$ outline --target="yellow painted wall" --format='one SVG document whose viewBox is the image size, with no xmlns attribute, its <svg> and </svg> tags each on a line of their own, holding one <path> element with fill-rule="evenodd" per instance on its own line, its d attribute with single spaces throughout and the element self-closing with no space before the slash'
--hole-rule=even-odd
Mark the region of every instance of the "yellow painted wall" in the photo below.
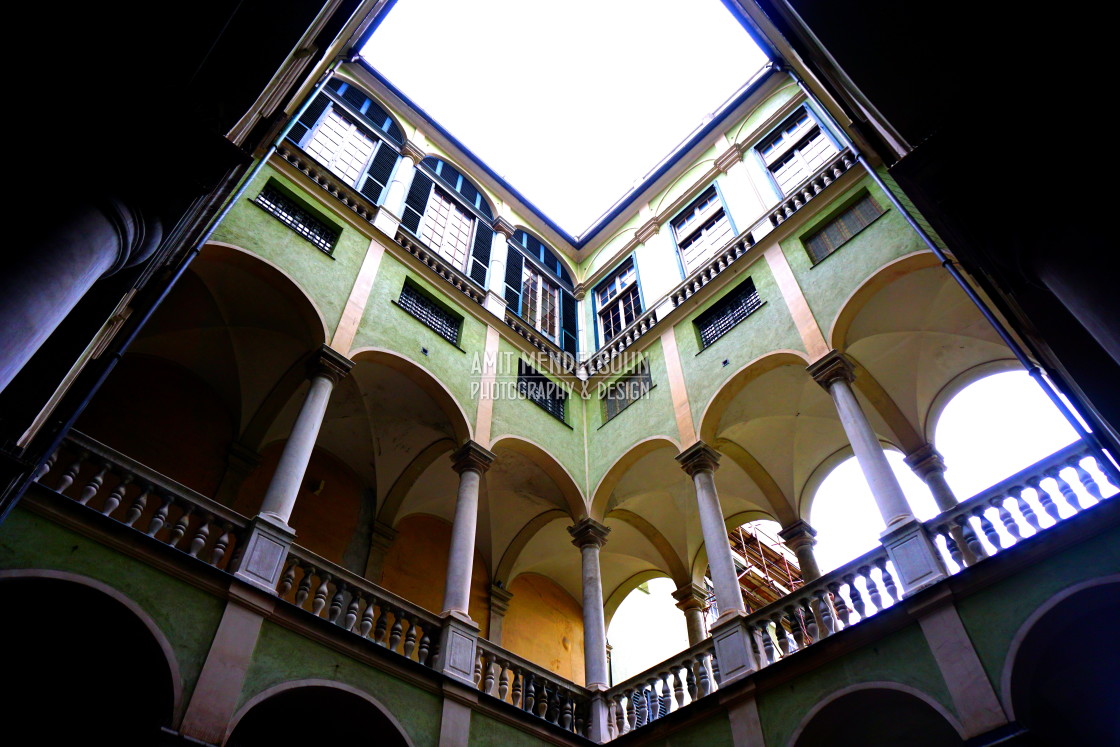
<svg viewBox="0 0 1120 747">
<path fill-rule="evenodd" d="M 429 515 L 415 514 L 401 519 L 396 526 L 397 535 L 384 560 L 380 586 L 434 613 L 441 612 L 445 585 L 452 525 L 443 520 Z M 469 614 L 480 626 L 482 637 L 488 636 L 489 618 L 489 579 L 484 562 L 476 551 L 473 568 Z"/>
<path fill-rule="evenodd" d="M 517 577 L 509 587 L 512 597 L 503 625 L 502 636 L 503 648 L 578 684 L 584 684 L 582 606 L 556 583 L 539 574 L 526 573 Z"/>
</svg>

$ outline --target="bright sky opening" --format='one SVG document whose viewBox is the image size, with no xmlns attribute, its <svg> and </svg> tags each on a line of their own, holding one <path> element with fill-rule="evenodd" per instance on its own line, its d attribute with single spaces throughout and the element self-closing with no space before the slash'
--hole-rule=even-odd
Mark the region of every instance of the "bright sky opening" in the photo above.
<svg viewBox="0 0 1120 747">
<path fill-rule="evenodd" d="M 448 0 L 399 0 L 373 35 L 362 54 L 385 77 L 561 227 L 575 236 L 584 231 L 748 81 L 767 62 L 763 53 L 719 0 L 574 0 L 564 3 L 493 0 L 465 3 Z"/>
</svg>

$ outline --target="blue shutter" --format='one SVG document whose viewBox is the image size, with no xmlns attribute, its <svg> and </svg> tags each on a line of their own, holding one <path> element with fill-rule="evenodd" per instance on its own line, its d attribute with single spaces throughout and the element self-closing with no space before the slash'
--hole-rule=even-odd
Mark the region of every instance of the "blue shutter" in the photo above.
<svg viewBox="0 0 1120 747">
<path fill-rule="evenodd" d="M 516 314 L 521 315 L 521 302 L 524 258 L 518 251 L 511 248 L 508 253 L 505 282 L 505 299 L 509 310 Z"/>
<path fill-rule="evenodd" d="M 414 176 L 409 192 L 406 198 L 404 213 L 402 217 L 402 225 L 414 234 L 418 233 L 419 225 L 424 213 L 430 194 L 433 182 L 430 178 L 418 170 Z"/>
<path fill-rule="evenodd" d="M 379 204 L 398 158 L 397 153 L 385 143 L 379 141 L 378 149 L 370 164 L 361 187 L 360 192 L 368 199 L 375 204 Z"/>
<path fill-rule="evenodd" d="M 492 243 L 495 232 L 476 219 L 477 225 L 468 274 L 476 283 L 485 288 L 491 254 Z"/>
<path fill-rule="evenodd" d="M 288 138 L 299 144 L 319 120 L 329 103 L 329 98 L 323 94 L 319 94 L 306 109 L 302 115 L 289 131 Z"/>
<path fill-rule="evenodd" d="M 561 346 L 564 351 L 574 356 L 577 354 L 578 341 L 577 304 L 573 294 L 561 289 Z"/>
</svg>

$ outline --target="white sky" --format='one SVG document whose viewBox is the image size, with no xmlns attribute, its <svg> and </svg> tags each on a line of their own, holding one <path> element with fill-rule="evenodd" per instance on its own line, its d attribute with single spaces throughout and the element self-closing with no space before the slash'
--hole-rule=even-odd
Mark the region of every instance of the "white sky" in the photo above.
<svg viewBox="0 0 1120 747">
<path fill-rule="evenodd" d="M 524 0 L 398 0 L 362 53 L 379 72 L 558 224 L 574 236 L 585 230 L 756 72 L 767 60 L 719 0 L 570 0 L 561 4 Z"/>
</svg>

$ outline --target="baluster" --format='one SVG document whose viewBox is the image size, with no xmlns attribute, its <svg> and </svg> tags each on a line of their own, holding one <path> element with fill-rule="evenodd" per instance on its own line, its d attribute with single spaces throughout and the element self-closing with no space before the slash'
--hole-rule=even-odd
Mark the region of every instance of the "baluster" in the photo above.
<svg viewBox="0 0 1120 747">
<path fill-rule="evenodd" d="M 571 692 L 565 691 L 562 707 L 559 720 L 559 725 L 565 730 L 571 730 L 573 719 L 573 714 L 574 704 Z"/>
<path fill-rule="evenodd" d="M 103 461 L 99 466 L 99 470 L 95 474 L 87 483 L 80 494 L 78 501 L 81 505 L 86 505 L 92 497 L 94 497 L 99 490 L 102 484 L 109 465 Z"/>
<path fill-rule="evenodd" d="M 1069 464 L 1074 468 L 1080 482 L 1084 488 L 1095 500 L 1099 502 L 1104 500 L 1103 492 L 1100 487 L 1090 473 L 1082 466 L 1080 458 L 1075 458 Z"/>
<path fill-rule="evenodd" d="M 494 689 L 495 679 L 494 674 L 495 664 L 493 655 L 487 654 L 486 661 L 482 666 L 482 671 L 485 675 L 480 689 L 485 693 L 490 695 L 494 695 Z"/>
<path fill-rule="evenodd" d="M 698 683 L 696 671 L 698 665 L 699 657 L 695 659 L 689 659 L 686 663 L 686 681 L 685 683 L 690 702 L 694 702 L 698 696 Z"/>
<path fill-rule="evenodd" d="M 1046 474 L 1054 480 L 1065 503 L 1076 513 L 1080 511 L 1082 507 L 1072 487 L 1061 474 L 1060 469 L 1053 469 Z"/>
<path fill-rule="evenodd" d="M 63 473 L 55 489 L 59 493 L 63 493 L 74 481 L 79 472 L 84 461 L 90 455 L 85 451 L 80 451 L 74 460 L 70 464 Z"/>
<path fill-rule="evenodd" d="M 647 698 L 649 705 L 650 721 L 657 719 L 662 715 L 660 708 L 660 697 L 657 690 L 658 677 L 652 677 L 647 680 L 648 689 L 647 694 Z"/>
<path fill-rule="evenodd" d="M 139 494 L 132 502 L 124 518 L 123 523 L 127 526 L 133 526 L 137 519 L 142 515 L 147 503 L 147 498 L 151 489 L 149 485 L 145 484 L 141 484 Z"/>
<path fill-rule="evenodd" d="M 697 694 L 700 698 L 708 696 L 713 690 L 712 683 L 710 679 L 706 663 L 707 655 L 701 655 L 698 659 L 698 673 L 699 677 L 698 690 Z"/>
<path fill-rule="evenodd" d="M 784 621 L 784 612 L 779 611 L 772 614 L 770 619 L 775 625 L 775 632 L 781 653 L 783 657 L 789 655 L 791 641 L 786 631 Z"/>
<path fill-rule="evenodd" d="M 546 717 L 546 720 L 555 725 L 559 725 L 561 719 L 564 700 L 564 693 L 558 683 L 553 683 L 552 692 Z"/>
<path fill-rule="evenodd" d="M 763 649 L 763 653 L 767 664 L 774 663 L 778 658 L 773 639 L 771 635 L 768 623 L 763 623 L 758 630 L 760 635 Z"/>
<path fill-rule="evenodd" d="M 685 679 L 682 675 L 682 671 L 688 672 L 687 666 L 682 670 L 681 666 L 678 664 L 674 671 L 675 677 L 674 692 L 677 708 L 683 707 L 685 703 Z"/>
<path fill-rule="evenodd" d="M 211 514 L 207 513 L 203 515 L 202 522 L 192 538 L 188 548 L 188 555 L 192 557 L 197 557 L 202 548 L 204 547 L 209 536 L 210 528 L 210 522 L 214 519 Z"/>
<path fill-rule="evenodd" d="M 660 678 L 662 683 L 662 687 L 659 710 L 662 717 L 671 711 L 672 699 L 673 675 L 671 671 L 661 673 Z"/>
<path fill-rule="evenodd" d="M 990 500 L 989 505 L 995 508 L 1000 521 L 1016 543 L 1023 538 L 1019 527 L 1013 516 L 1006 506 L 1007 496 L 1000 496 Z"/>
<path fill-rule="evenodd" d="M 1025 487 L 1019 486 L 1019 496 L 1012 496 L 1015 500 L 1015 505 L 1018 510 L 1029 527 L 1036 533 L 1042 530 L 1037 516 L 1032 507 L 1026 498 L 1024 491 Z"/>
<path fill-rule="evenodd" d="M 365 600 L 366 604 L 361 616 L 357 632 L 362 638 L 367 638 L 374 624 L 374 612 L 376 600 L 372 595 Z"/>
<path fill-rule="evenodd" d="M 505 701 L 509 692 L 509 684 L 507 681 L 507 675 L 510 671 L 510 661 L 503 659 L 499 661 L 500 669 L 498 676 L 498 696 L 500 700 Z"/>
<path fill-rule="evenodd" d="M 343 581 L 336 582 L 335 592 L 331 599 L 328 611 L 327 618 L 329 622 L 336 623 L 342 612 L 347 584 Z"/>
<path fill-rule="evenodd" d="M 378 617 L 374 633 L 374 642 L 383 647 L 386 645 L 386 638 L 388 626 L 389 609 L 385 603 L 379 600 L 378 603 Z"/>
<path fill-rule="evenodd" d="M 472 680 L 476 687 L 481 690 L 483 689 L 482 681 L 482 676 L 484 669 L 484 663 L 486 656 L 485 651 L 480 648 L 477 651 L 474 669 L 472 673 Z"/>
<path fill-rule="evenodd" d="M 287 595 L 294 583 L 295 572 L 299 561 L 293 559 L 289 559 L 280 580 L 278 588 L 278 594 L 281 598 Z"/>
<path fill-rule="evenodd" d="M 38 467 L 33 474 L 31 480 L 33 482 L 40 482 L 52 469 L 57 459 L 58 454 L 57 450 L 49 456 L 47 460 Z"/>
<path fill-rule="evenodd" d="M 510 704 L 520 707 L 524 706 L 522 700 L 524 680 L 524 672 L 520 666 L 514 666 L 511 678 L 512 684 L 512 690 Z"/>
<path fill-rule="evenodd" d="M 834 581 L 827 584 L 831 599 L 836 612 L 836 621 L 833 626 L 834 630 L 839 629 L 841 626 L 846 627 L 851 624 L 851 619 L 852 611 L 848 607 L 844 598 L 841 592 L 840 582 Z"/>
<path fill-rule="evenodd" d="M 325 607 L 327 603 L 327 598 L 329 591 L 329 584 L 332 579 L 332 574 L 328 572 L 320 572 L 320 583 L 314 595 L 311 610 L 312 614 L 318 617 Z"/>
<path fill-rule="evenodd" d="M 527 672 L 528 680 L 525 687 L 522 705 L 522 709 L 530 713 L 535 713 L 536 695 L 536 675 L 531 672 Z"/>
<path fill-rule="evenodd" d="M 428 658 L 431 645 L 431 641 L 426 624 L 421 633 L 421 635 L 417 652 L 417 662 L 423 665 L 427 663 Z"/>
<path fill-rule="evenodd" d="M 411 616 L 407 616 L 408 628 L 404 644 L 403 651 L 405 658 L 411 658 L 412 653 L 415 648 L 417 641 L 417 636 L 418 632 L 416 623 L 418 618 Z"/>
<path fill-rule="evenodd" d="M 814 595 L 810 594 L 800 599 L 798 603 L 800 606 L 800 614 L 807 638 L 806 646 L 818 640 L 822 637 L 816 613 L 814 609 L 815 605 Z"/>
<path fill-rule="evenodd" d="M 229 545 L 233 528 L 232 524 L 224 521 L 221 525 L 222 532 L 215 542 L 211 552 L 210 564 L 216 567 L 218 567 L 224 557 Z"/>
<path fill-rule="evenodd" d="M 305 564 L 303 567 L 303 574 L 296 593 L 295 602 L 296 606 L 302 609 L 304 604 L 310 593 L 310 589 L 312 581 L 312 576 L 318 572 L 312 564 Z"/>
<path fill-rule="evenodd" d="M 537 695 L 536 714 L 539 718 L 545 719 L 548 712 L 550 704 L 549 702 L 550 696 L 554 694 L 555 688 L 549 688 L 550 682 L 546 679 L 542 677 Z"/>
<path fill-rule="evenodd" d="M 193 504 L 186 504 L 182 509 L 178 519 L 171 529 L 167 544 L 172 547 L 176 547 L 178 543 L 185 534 L 189 527 L 191 515 L 193 514 L 195 508 Z"/>
<path fill-rule="evenodd" d="M 154 514 L 151 520 L 146 535 L 154 537 L 166 523 L 172 499 L 169 495 L 164 495 L 159 497 L 161 498 L 161 505 Z"/>
<path fill-rule="evenodd" d="M 351 595 L 350 601 L 347 607 L 346 613 L 343 619 L 342 627 L 348 631 L 352 631 L 358 618 L 362 594 L 356 590 Z"/>
<path fill-rule="evenodd" d="M 961 550 L 954 538 L 952 532 L 951 524 L 945 523 L 939 525 L 935 531 L 937 535 L 942 537 L 945 541 L 948 554 L 950 558 L 958 567 L 963 569 L 965 566 Z"/>
<path fill-rule="evenodd" d="M 985 536 L 994 549 L 996 554 L 1003 548 L 999 536 L 994 526 L 984 512 L 984 507 L 980 506 L 972 510 L 972 514 L 979 520 L 983 532 Z"/>
<path fill-rule="evenodd" d="M 965 547 L 971 554 L 971 559 L 965 555 L 965 565 L 970 565 L 975 562 L 988 556 L 987 555 L 969 520 L 969 514 L 963 513 L 954 518 L 954 520 L 965 542 Z"/>
<path fill-rule="evenodd" d="M 712 670 L 712 690 L 714 691 L 719 688 L 717 687 L 721 680 L 718 657 L 714 654 L 714 648 L 709 656 L 709 659 Z"/>
<path fill-rule="evenodd" d="M 843 580 L 848 586 L 850 596 L 853 608 L 861 620 L 866 619 L 866 607 L 861 594 L 856 583 L 856 576 L 850 573 L 843 576 Z"/>
<path fill-rule="evenodd" d="M 1036 477 L 1030 480 L 1029 484 L 1036 492 L 1039 500 L 1046 514 L 1050 516 L 1056 524 L 1061 518 L 1057 507 L 1049 493 L 1042 486 L 1042 478 Z"/>
<path fill-rule="evenodd" d="M 883 609 L 882 599 L 880 590 L 872 575 L 870 566 L 865 566 L 858 567 L 857 572 L 864 578 L 869 598 L 876 611 L 879 611 Z"/>
<path fill-rule="evenodd" d="M 607 718 L 608 728 L 608 739 L 612 741 L 618 737 L 620 733 L 620 727 L 618 713 L 618 705 L 614 698 L 607 698 L 608 710 Z"/>
<path fill-rule="evenodd" d="M 800 610 L 798 606 L 792 605 L 784 607 L 784 611 L 790 622 L 790 626 L 794 645 L 794 650 L 801 650 L 807 645 L 807 641 L 804 628 L 799 614 Z"/>
<path fill-rule="evenodd" d="M 106 499 L 100 512 L 106 516 L 110 516 L 122 501 L 127 489 L 133 478 L 133 474 L 125 473 L 119 482 L 109 494 Z"/>
<path fill-rule="evenodd" d="M 394 607 L 392 611 L 394 616 L 394 622 L 390 629 L 389 644 L 388 648 L 396 652 L 402 635 L 402 630 L 403 616 L 400 610 Z"/>
<path fill-rule="evenodd" d="M 883 584 L 886 592 L 889 604 L 893 604 L 901 599 L 892 573 L 888 568 L 888 558 L 882 557 L 872 562 L 880 570 Z"/>
<path fill-rule="evenodd" d="M 638 686 L 634 688 L 631 698 L 631 701 L 635 711 L 635 728 L 639 728 L 648 722 L 648 709 L 643 686 Z"/>
<path fill-rule="evenodd" d="M 813 593 L 813 597 L 816 603 L 814 612 L 816 617 L 819 618 L 819 638 L 827 637 L 835 632 L 836 630 L 827 590 L 822 588 L 817 590 Z"/>
</svg>

